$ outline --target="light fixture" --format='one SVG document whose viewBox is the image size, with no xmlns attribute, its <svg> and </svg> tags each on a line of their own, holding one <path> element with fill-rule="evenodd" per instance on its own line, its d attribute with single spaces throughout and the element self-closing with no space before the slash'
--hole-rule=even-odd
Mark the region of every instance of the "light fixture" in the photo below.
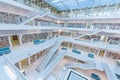
<svg viewBox="0 0 120 80">
<path fill-rule="evenodd" d="M 59 33 L 60 32 L 63 30 L 59 29 Z"/>
<path fill-rule="evenodd" d="M 50 2 L 55 3 L 61 1 L 59 0 L 53 0 Z"/>
<path fill-rule="evenodd" d="M 59 24 L 60 22 L 58 19 L 57 23 Z"/>
</svg>

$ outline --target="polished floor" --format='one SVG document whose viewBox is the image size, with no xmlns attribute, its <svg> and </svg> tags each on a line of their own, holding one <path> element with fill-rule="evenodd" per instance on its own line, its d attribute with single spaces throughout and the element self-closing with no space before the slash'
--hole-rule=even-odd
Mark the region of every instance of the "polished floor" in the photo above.
<svg viewBox="0 0 120 80">
<path fill-rule="evenodd" d="M 64 66 L 67 62 L 68 64 L 68 60 L 64 59 L 61 59 L 63 60 L 59 62 L 59 63 L 50 74 L 45 80 L 50 80 L 50 78 L 53 80 L 57 78 L 61 78 L 59 79 L 64 80 L 65 77 L 68 70 L 67 69 L 66 70 Z M 29 66 L 25 68 L 26 72 L 26 76 L 31 80 L 35 80 L 39 75 L 39 73 L 35 70 L 36 68 L 42 60 L 43 58 L 42 57 Z M 99 75 L 100 76 L 102 80 L 108 80 L 105 74 L 106 73 L 101 71 L 95 70 L 91 69 L 93 70 L 90 70 L 86 69 L 88 70 L 77 68 L 73 69 L 76 70 L 76 71 L 81 73 L 82 74 L 86 76 L 92 80 L 91 75 L 90 77 L 91 73 L 95 73 Z M 114 62 L 111 58 L 109 59 L 110 58 L 106 58 L 95 56 L 96 59 L 102 60 L 103 58 L 103 60 L 106 59 L 110 65 L 110 62 L 115 64 L 115 60 Z M 87 53 L 81 52 L 85 54 L 83 55 L 87 55 Z"/>
<path fill-rule="evenodd" d="M 85 70 L 87 69 L 74 68 L 75 71 L 79 72 L 79 73 L 84 75 L 92 80 L 93 80 L 90 75 L 92 74 L 90 73 L 95 73 L 99 75 L 102 80 L 108 80 L 104 72 L 96 70 L 91 70 L 89 69 Z M 58 73 L 58 75 L 61 79 L 62 80 L 65 78 L 67 71 L 68 70 L 64 70 L 64 65 L 69 61 L 65 59 L 63 59 L 57 66 L 54 70 L 54 72 Z"/>
<path fill-rule="evenodd" d="M 48 80 L 51 78 L 53 79 L 51 80 L 54 80 L 56 78 L 61 78 L 61 80 L 63 80 L 65 77 L 66 72 L 67 74 L 67 70 L 64 70 L 64 65 L 66 62 L 65 58 L 64 60 L 63 58 L 62 62 L 60 62 L 56 68 L 51 72 L 51 75 L 48 75 L 50 76 L 45 79 Z M 28 66 L 25 68 L 26 74 L 26 75 L 30 80 L 34 80 L 38 77 L 40 73 L 39 73 L 35 70 L 38 65 L 39 65 L 42 60 L 42 57 L 36 61 L 32 64 Z M 116 64 L 114 59 L 106 57 L 102 57 L 98 56 L 95 55 L 95 58 L 96 60 L 105 61 L 109 64 L 111 68 L 114 68 Z M 89 78 L 91 76 L 89 75 L 93 72 L 97 73 L 98 74 L 102 76 L 100 77 L 104 79 L 102 80 L 107 80 L 106 76 L 105 76 L 104 72 L 100 72 L 96 70 L 88 70 L 78 69 L 74 69 L 78 71 L 78 72 L 82 72 L 82 74 L 86 74 L 87 72 L 88 71 L 90 72 L 87 74 Z M 17 51 L 15 50 L 20 50 L 25 48 L 34 46 L 34 44 L 30 42 L 31 43 L 26 43 L 20 46 L 15 46 L 17 47 L 12 48 L 12 52 Z M 81 51 L 81 55 L 87 56 L 88 54 L 89 53 L 81 50 L 79 51 Z M 114 65 L 111 65 L 112 64 Z"/>
</svg>

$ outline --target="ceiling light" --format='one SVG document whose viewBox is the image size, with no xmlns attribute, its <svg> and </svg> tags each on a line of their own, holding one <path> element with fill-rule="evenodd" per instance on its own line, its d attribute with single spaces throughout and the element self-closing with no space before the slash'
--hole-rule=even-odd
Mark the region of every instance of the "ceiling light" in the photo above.
<svg viewBox="0 0 120 80">
<path fill-rule="evenodd" d="M 53 0 L 50 2 L 55 3 L 61 1 L 59 0 Z"/>
</svg>

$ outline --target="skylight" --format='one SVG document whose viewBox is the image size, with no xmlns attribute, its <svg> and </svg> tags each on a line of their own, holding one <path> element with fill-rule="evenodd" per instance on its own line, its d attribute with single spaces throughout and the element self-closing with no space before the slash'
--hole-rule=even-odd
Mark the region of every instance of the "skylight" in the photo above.
<svg viewBox="0 0 120 80">
<path fill-rule="evenodd" d="M 59 2 L 64 0 L 53 0 L 50 2 L 54 3 Z M 78 2 L 82 2 L 87 0 L 78 0 Z"/>
<path fill-rule="evenodd" d="M 100 6 L 109 5 L 116 4 L 120 3 L 120 0 L 44 0 L 45 2 L 54 7 L 58 10 L 61 11 L 70 10 L 77 9 L 86 8 L 90 8 Z"/>
</svg>

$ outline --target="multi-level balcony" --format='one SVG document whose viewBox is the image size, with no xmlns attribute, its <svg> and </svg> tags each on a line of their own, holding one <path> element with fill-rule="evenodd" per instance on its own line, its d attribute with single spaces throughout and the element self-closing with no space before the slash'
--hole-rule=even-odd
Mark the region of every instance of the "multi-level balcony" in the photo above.
<svg viewBox="0 0 120 80">
<path fill-rule="evenodd" d="M 15 10 L 19 9 L 19 10 L 24 12 L 17 13 L 17 12 L 10 10 L 10 14 L 9 11 L 1 11 L 0 14 L 1 14 L 0 19 L 0 31 L 0 48 L 4 49 L 4 47 L 9 47 L 10 51 L 11 50 L 9 54 L 6 54 L 7 57 L 5 57 L 7 65 L 13 69 L 13 73 L 11 74 L 17 74 L 15 78 L 18 79 L 27 80 L 25 76 L 20 73 L 19 70 L 13 65 L 15 64 L 20 70 L 25 69 L 27 74 L 25 75 L 31 79 L 29 80 L 33 80 L 37 78 L 42 77 L 46 78 L 46 80 L 50 79 L 45 77 L 48 76 L 55 75 L 57 79 L 60 80 L 59 76 L 55 74 L 60 72 L 61 80 L 65 77 L 63 68 L 64 66 L 65 68 L 64 64 L 67 64 L 66 59 L 64 60 L 65 56 L 68 56 L 76 59 L 78 59 L 74 61 L 80 60 L 84 61 L 88 60 L 97 61 L 96 66 L 94 65 L 91 66 L 86 64 L 84 65 L 75 63 L 75 65 L 69 65 L 69 67 L 86 68 L 99 69 L 92 72 L 98 72 L 97 71 L 99 70 L 103 70 L 103 66 L 106 73 L 106 76 L 104 72 L 103 75 L 105 80 L 106 80 L 107 76 L 109 80 L 116 80 L 114 73 L 120 75 L 119 72 L 119 67 L 120 66 L 116 65 L 116 60 L 120 58 L 120 51 L 119 49 L 120 45 L 120 41 L 119 37 L 120 33 L 119 14 L 119 8 L 116 8 L 116 13 L 112 14 L 108 12 L 102 13 L 96 12 L 92 12 L 87 15 L 84 14 L 88 13 L 83 11 L 82 15 L 77 13 L 80 13 L 73 12 L 73 14 L 77 14 L 79 15 L 64 17 L 64 18 L 51 14 L 48 9 L 42 8 L 40 8 L 34 4 L 24 3 L 24 0 L 16 0 L 19 2 L 17 2 L 13 0 L 6 0 L 0 2 L 7 6 L 4 8 L 8 9 L 8 7 L 14 8 L 15 6 Z M 45 40 L 46 41 L 37 45 L 32 42 L 37 41 Z M 56 46 L 55 45 L 56 39 L 59 35 L 60 40 Z M 79 21 L 77 22 L 70 19 L 79 19 L 84 20 L 83 22 Z M 63 44 L 62 47 L 64 46 L 66 51 L 62 50 L 61 49 L 61 43 Z M 77 54 L 72 51 L 74 50 L 81 51 Z M 103 64 L 99 63 L 99 61 L 107 61 Z M 105 18 L 109 18 L 111 22 L 107 22 L 108 19 L 103 19 Z M 36 70 L 37 66 L 39 69 L 39 74 Z M 15 46 L 13 45 L 17 43 L 18 41 L 19 45 Z M 6 63 L 5 65 L 1 65 L 3 69 L 6 65 Z M 4 60 L 0 62 L 2 63 L 6 62 Z M 81 69 L 81 70 L 85 75 L 84 71 L 86 71 Z M 111 65 L 111 63 L 115 65 L 109 66 L 107 65 Z M 95 57 L 90 58 L 91 55 Z M 43 61 L 42 66 L 40 63 Z M 58 48 L 58 52 L 54 52 L 57 50 Z M 1 7 L 5 7 L 1 5 L 0 5 Z M 98 22 L 100 21 L 98 20 L 102 21 L 104 22 Z M 47 72 L 46 76 L 44 74 Z M 99 73 L 101 77 L 101 72 Z M 88 73 L 87 75 L 89 77 L 90 77 Z M 0 58 L 2 59 L 3 55 Z M 115 72 L 112 71 L 115 69 Z M 16 39 L 18 40 L 16 43 Z M 61 65 L 62 63 L 62 66 L 58 66 Z M 25 65 L 24 63 L 25 60 Z M 19 79 L 17 78 L 20 77 Z"/>
</svg>

